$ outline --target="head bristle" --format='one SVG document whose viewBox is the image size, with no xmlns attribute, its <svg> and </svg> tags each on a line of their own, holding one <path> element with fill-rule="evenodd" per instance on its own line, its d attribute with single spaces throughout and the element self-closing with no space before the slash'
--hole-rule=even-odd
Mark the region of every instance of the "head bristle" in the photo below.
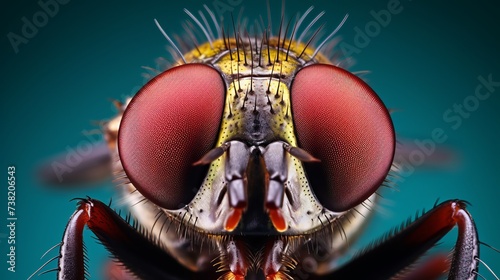
<svg viewBox="0 0 500 280">
<path fill-rule="evenodd" d="M 343 19 L 339 24 L 334 31 L 329 34 L 316 49 L 312 56 L 311 55 L 311 59 L 313 59 L 324 45 L 327 42 L 338 32 L 348 18 L 348 14 L 346 14 Z"/>
<path fill-rule="evenodd" d="M 232 50 L 231 43 L 229 35 L 228 34 L 227 41 L 229 54 L 230 56 L 230 60 L 233 61 Z"/>
<path fill-rule="evenodd" d="M 269 79 L 268 87 L 266 91 L 266 94 L 270 94 L 271 92 L 270 93 L 270 88 L 273 77 L 274 68 L 274 64 L 273 64 L 271 69 L 271 73 Z"/>
<path fill-rule="evenodd" d="M 292 42 L 293 42 L 293 37 L 294 37 L 297 26 L 298 24 L 296 19 L 293 29 L 292 32 L 290 39 L 291 38 L 289 41 L 289 45 L 288 45 L 286 54 L 285 61 L 288 61 L 289 54 Z M 297 14 L 297 17 L 296 18 L 299 16 Z"/>
<path fill-rule="evenodd" d="M 188 10 L 186 9 L 184 9 L 184 11 L 200 28 L 205 35 L 207 39 L 210 44 L 211 48 L 213 48 L 213 43 L 212 39 L 208 33 L 208 32 L 198 19 Z"/>
<path fill-rule="evenodd" d="M 222 38 L 226 51 L 227 50 L 231 49 L 229 48 L 228 45 L 226 41 L 226 38 L 223 26 L 222 28 L 222 32 L 221 30 L 222 35 L 221 39 Z"/>
<path fill-rule="evenodd" d="M 237 63 L 237 73 L 236 78 L 238 81 L 238 87 L 239 87 L 238 91 L 241 92 L 243 91 L 241 87 L 240 78 L 239 63 Z"/>
<path fill-rule="evenodd" d="M 274 109 L 273 111 L 272 103 L 269 97 L 269 95 L 266 95 L 268 101 L 267 103 L 270 107 L 270 113 L 273 114 L 274 114 Z"/>
<path fill-rule="evenodd" d="M 245 93 L 245 96 L 243 100 L 243 104 L 241 108 L 241 110 L 244 110 L 242 111 L 246 110 L 245 105 L 245 104 L 248 99 L 248 88 Z"/>
<path fill-rule="evenodd" d="M 215 38 L 211 28 L 205 16 L 201 10 L 198 10 L 198 12 L 200 16 L 200 17 L 205 25 L 208 32 L 210 36 L 213 40 L 217 39 Z"/>
<path fill-rule="evenodd" d="M 275 96 L 275 98 L 279 98 L 280 96 L 279 91 L 281 82 L 282 72 L 283 67 L 280 67 L 280 74 L 278 80 L 278 84 Z"/>
<path fill-rule="evenodd" d="M 205 9 L 209 14 L 211 18 L 213 23 L 214 23 L 215 29 L 216 29 L 218 33 L 217 38 L 222 38 L 221 25 L 220 27 L 218 21 L 213 12 L 205 3 L 204 5 L 203 5 Z"/>
<path fill-rule="evenodd" d="M 289 29 L 292 19 L 290 18 L 288 21 L 285 31 L 283 35 L 283 39 L 282 41 L 281 48 L 284 49 L 285 41 L 286 41 L 286 37 L 288 33 Z"/>
<path fill-rule="evenodd" d="M 280 21 L 280 23 L 278 33 L 277 39 L 279 40 L 277 42 L 277 46 L 279 49 L 281 36 L 283 21 L 284 19 L 284 17 L 283 13 Z M 275 61 L 278 62 L 279 62 L 279 53 L 281 52 L 277 52 Z"/>
<path fill-rule="evenodd" d="M 233 27 L 233 32 L 236 43 L 237 60 L 238 62 L 242 61 L 240 59 L 239 44 L 238 35 L 239 37 L 239 32 L 237 32 L 234 20 L 233 14 L 231 14 L 231 18 Z"/>
<path fill-rule="evenodd" d="M 247 50 L 245 48 L 246 45 L 243 43 L 243 39 L 241 39 L 241 45 L 243 46 L 244 60 L 244 66 L 248 66 L 249 65 L 247 59 Z M 247 37 L 248 39 L 248 33 L 245 31 Z"/>
<path fill-rule="evenodd" d="M 325 13 L 325 11 L 323 11 L 319 13 L 309 24 L 302 32 L 297 41 L 299 45 L 312 27 Z"/>
<path fill-rule="evenodd" d="M 163 29 L 159 23 L 155 18 L 154 20 L 155 24 L 156 24 L 160 31 L 171 45 L 179 55 L 185 64 L 187 63 L 183 54 L 182 53 L 166 33 Z"/>
<path fill-rule="evenodd" d="M 304 54 L 306 50 L 309 46 L 313 40 L 319 32 L 324 26 L 324 24 L 322 24 L 311 37 L 306 44 L 304 48 L 298 57 L 299 58 L 301 58 L 303 54 Z"/>
<path fill-rule="evenodd" d="M 270 46 L 269 35 L 271 31 L 271 27 L 269 25 L 268 27 L 268 32 L 266 34 L 266 43 L 268 55 L 268 65 L 272 65 L 271 58 L 270 50 Z"/>
<path fill-rule="evenodd" d="M 236 21 L 238 28 L 238 30 L 244 30 L 245 28 L 245 18 L 243 17 L 244 11 L 245 6 L 241 6 L 239 11 L 238 14 L 237 21 Z M 243 29 L 240 29 L 241 28 Z"/>
<path fill-rule="evenodd" d="M 231 75 L 233 79 L 233 86 L 235 95 L 235 99 L 239 97 L 238 93 L 236 92 L 238 92 L 236 88 L 236 82 L 233 70 L 232 63 L 232 59 L 231 61 L 231 68 L 230 66 L 231 71 Z"/>
<path fill-rule="evenodd" d="M 253 57 L 253 52 L 252 43 L 250 38 L 247 32 L 247 36 L 250 49 L 251 63 L 250 67 L 251 71 L 251 91 L 253 91 L 253 71 L 254 67 L 253 62 L 254 64 Z M 246 60 L 246 55 L 245 58 Z"/>
<path fill-rule="evenodd" d="M 265 30 L 261 39 L 260 45 L 259 56 L 259 67 L 262 67 L 262 50 L 264 43 L 264 39 L 266 36 L 266 32 Z"/>
<path fill-rule="evenodd" d="M 299 19 L 297 23 L 297 29 L 299 29 L 301 25 L 304 20 L 312 10 L 313 10 L 314 6 L 310 6 L 312 7 L 309 7 Z M 292 42 L 295 39 L 293 35 L 291 38 Z"/>
<path fill-rule="evenodd" d="M 188 27 L 188 25 L 186 25 L 191 23 L 182 23 L 183 27 L 186 32 L 187 35 L 193 43 L 195 48 L 200 56 L 202 55 L 202 53 L 199 48 L 199 44 L 196 38 L 196 37 L 192 31 L 193 27 Z M 183 40 L 180 41 L 183 42 Z"/>
</svg>

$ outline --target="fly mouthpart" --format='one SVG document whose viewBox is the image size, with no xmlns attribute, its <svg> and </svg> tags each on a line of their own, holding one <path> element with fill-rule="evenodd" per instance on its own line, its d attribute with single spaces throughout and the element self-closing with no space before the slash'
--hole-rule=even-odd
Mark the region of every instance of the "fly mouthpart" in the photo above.
<svg viewBox="0 0 500 280">
<path fill-rule="evenodd" d="M 269 217 L 273 225 L 278 232 L 284 232 L 287 228 L 287 223 L 282 213 L 281 209 L 270 209 L 269 212 Z"/>
<path fill-rule="evenodd" d="M 229 213 L 225 223 L 225 230 L 229 232 L 232 232 L 238 225 L 241 219 L 243 213 L 243 209 L 241 208 L 231 208 L 230 213 Z"/>
</svg>

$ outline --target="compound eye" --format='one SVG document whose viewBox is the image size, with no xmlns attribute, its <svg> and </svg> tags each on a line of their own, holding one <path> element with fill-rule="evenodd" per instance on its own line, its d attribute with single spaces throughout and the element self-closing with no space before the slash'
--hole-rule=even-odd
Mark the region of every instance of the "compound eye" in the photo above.
<svg viewBox="0 0 500 280">
<path fill-rule="evenodd" d="M 322 162 L 305 164 L 307 178 L 319 201 L 327 208 L 333 211 L 340 212 L 345 211 L 359 204 L 372 195 L 383 182 L 389 171 L 393 160 L 395 145 L 395 137 L 393 125 L 388 111 L 380 99 L 372 89 L 358 77 L 343 69 L 330 65 L 316 64 L 304 68 L 297 73 L 291 87 L 292 111 L 299 145 Z"/>
<path fill-rule="evenodd" d="M 191 201 L 199 188 L 206 174 L 206 167 L 196 167 L 192 165 L 214 147 L 222 116 L 225 91 L 225 85 L 220 74 L 215 69 L 203 64 L 188 64 L 173 68 L 162 73 L 146 84 L 132 99 L 125 111 L 119 128 L 118 143 L 119 156 L 126 174 L 130 181 L 142 195 L 154 203 L 164 208 L 177 210 Z"/>
</svg>

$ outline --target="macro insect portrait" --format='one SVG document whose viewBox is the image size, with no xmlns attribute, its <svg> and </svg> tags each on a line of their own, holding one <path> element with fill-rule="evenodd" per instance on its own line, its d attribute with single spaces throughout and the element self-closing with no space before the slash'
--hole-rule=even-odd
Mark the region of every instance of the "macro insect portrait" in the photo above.
<svg viewBox="0 0 500 280">
<path fill-rule="evenodd" d="M 430 59 L 431 51 L 418 41 L 424 33 L 447 47 L 459 37 L 438 38 L 440 33 L 424 21 L 413 27 L 421 11 L 428 11 L 429 22 L 441 23 L 438 16 L 447 6 L 392 0 L 370 3 L 290 3 L 286 1 L 216 1 L 204 3 L 177 3 L 161 13 L 162 2 L 154 2 L 141 13 L 139 6 L 99 4 L 101 8 L 134 23 L 120 29 L 121 20 L 106 27 L 79 27 L 103 40 L 104 48 L 85 43 L 85 32 L 74 36 L 89 50 L 63 55 L 56 65 L 65 66 L 67 57 L 76 56 L 79 64 L 100 74 L 98 80 L 89 80 L 82 71 L 72 73 L 63 87 L 100 92 L 90 99 L 80 93 L 71 98 L 74 108 L 56 109 L 59 95 L 40 111 L 68 121 L 72 114 L 84 115 L 88 123 L 71 122 L 71 126 L 52 124 L 58 131 L 39 136 L 54 139 L 75 130 L 76 140 L 50 143 L 53 157 L 34 163 L 33 185 L 43 184 L 46 197 L 34 197 L 30 210 L 32 231 L 21 224 L 27 211 L 16 214 L 15 206 L 34 194 L 18 191 L 28 167 L 16 164 L 16 156 L 8 166 L 8 240 L 23 246 L 38 244 L 29 265 L 14 245 L 7 249 L 7 279 L 255 279 L 498 279 L 499 231 L 495 209 L 499 194 L 498 165 L 499 148 L 491 142 L 498 127 L 500 76 L 496 47 L 485 44 L 476 59 L 488 58 L 463 72 L 455 60 L 468 48 L 457 47 Z M 70 21 L 70 11 L 88 11 L 89 20 L 103 15 L 79 2 L 39 1 L 39 10 L 22 18 L 20 30 L 6 33 L 13 52 L 21 57 L 50 25 Z M 459 7 L 475 15 L 484 13 L 484 8 Z M 104 63 L 90 66 L 87 57 L 98 56 Z M 473 28 L 487 27 L 492 12 Z M 110 48 L 108 42 L 120 37 L 122 47 Z M 461 14 L 450 12 L 451 23 L 456 23 Z M 476 42 L 490 42 L 478 32 Z M 475 130 L 480 127 L 490 127 L 493 131 Z"/>
</svg>

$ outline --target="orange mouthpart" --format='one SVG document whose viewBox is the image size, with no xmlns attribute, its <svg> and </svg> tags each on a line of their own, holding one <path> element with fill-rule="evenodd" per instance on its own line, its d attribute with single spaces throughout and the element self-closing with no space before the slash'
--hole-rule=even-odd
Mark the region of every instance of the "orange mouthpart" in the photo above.
<svg viewBox="0 0 500 280">
<path fill-rule="evenodd" d="M 234 230 L 237 227 L 242 216 L 242 212 L 243 212 L 241 208 L 232 208 L 230 213 L 229 214 L 225 223 L 225 230 L 230 232 Z"/>
<path fill-rule="evenodd" d="M 278 232 L 282 232 L 286 230 L 287 228 L 287 224 L 280 210 L 281 209 L 269 209 L 269 218 L 270 218 L 273 225 Z"/>
</svg>

